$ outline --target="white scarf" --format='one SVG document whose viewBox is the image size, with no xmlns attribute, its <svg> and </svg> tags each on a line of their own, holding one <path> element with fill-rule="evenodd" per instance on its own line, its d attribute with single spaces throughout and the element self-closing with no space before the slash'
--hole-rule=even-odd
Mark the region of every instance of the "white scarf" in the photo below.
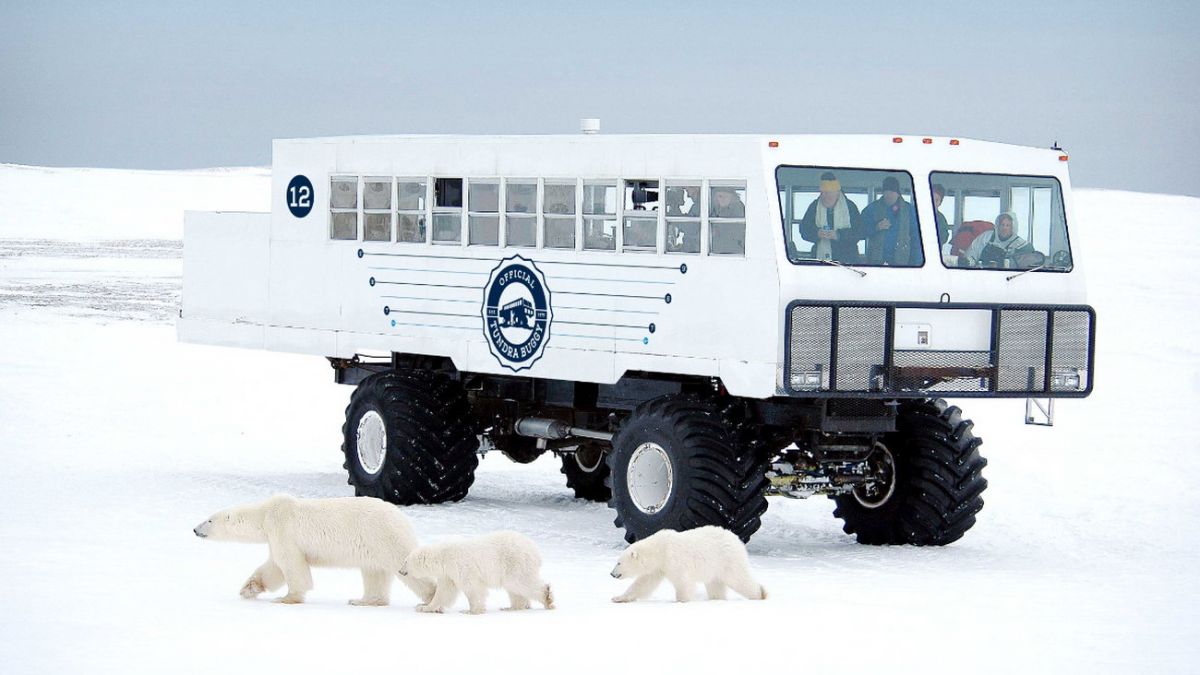
<svg viewBox="0 0 1200 675">
<path fill-rule="evenodd" d="M 833 208 L 833 227 L 834 231 L 851 228 L 849 212 L 844 193 L 840 195 Z M 819 259 L 828 260 L 832 258 L 831 239 L 819 238 L 816 248 L 816 254 Z M 817 230 L 825 229 L 827 225 L 827 207 L 818 199 L 816 206 L 816 226 Z"/>
</svg>

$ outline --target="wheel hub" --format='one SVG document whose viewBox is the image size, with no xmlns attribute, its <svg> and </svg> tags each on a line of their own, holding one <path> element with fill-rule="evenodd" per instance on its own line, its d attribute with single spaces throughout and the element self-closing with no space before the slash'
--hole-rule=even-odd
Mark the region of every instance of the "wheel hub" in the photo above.
<svg viewBox="0 0 1200 675">
<path fill-rule="evenodd" d="M 356 436 L 356 446 L 359 463 L 362 469 L 371 476 L 377 475 L 382 469 L 387 449 L 387 441 L 386 428 L 382 417 L 376 410 L 368 410 L 358 421 Z"/>
<path fill-rule="evenodd" d="M 673 486 L 673 469 L 669 456 L 662 446 L 656 443 L 647 442 L 638 446 L 633 453 L 628 464 L 626 481 L 630 497 L 635 507 L 645 514 L 654 514 L 661 510 L 669 500 Z"/>
<path fill-rule="evenodd" d="M 877 442 L 867 460 L 875 479 L 866 484 L 855 487 L 852 493 L 856 501 L 865 508 L 872 509 L 880 507 L 888 501 L 894 493 L 896 488 L 896 471 L 894 457 L 891 452 L 884 444 Z"/>
</svg>

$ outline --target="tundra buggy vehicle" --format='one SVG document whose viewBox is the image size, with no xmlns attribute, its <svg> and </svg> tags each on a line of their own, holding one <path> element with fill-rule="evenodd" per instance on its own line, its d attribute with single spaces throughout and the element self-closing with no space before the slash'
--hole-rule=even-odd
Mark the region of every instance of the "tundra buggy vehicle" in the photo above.
<svg viewBox="0 0 1200 675">
<path fill-rule="evenodd" d="M 576 497 L 607 502 L 630 543 L 663 528 L 725 527 L 746 540 L 757 530 L 769 496 L 830 496 L 846 532 L 869 544 L 943 545 L 957 540 L 974 524 L 986 483 L 973 424 L 939 397 L 1016 397 L 1038 402 L 1088 395 L 1092 389 L 1095 314 L 1085 303 L 1083 269 L 1069 238 L 1071 194 L 1064 152 L 944 137 L 795 135 L 568 135 L 560 136 L 391 136 L 275 140 L 271 214 L 189 213 L 185 225 L 183 298 L 177 333 L 186 341 L 326 356 L 339 383 L 355 386 L 343 426 L 345 470 L 356 493 L 403 504 L 460 501 L 472 485 L 480 451 L 494 449 L 520 463 L 554 452 Z"/>
</svg>

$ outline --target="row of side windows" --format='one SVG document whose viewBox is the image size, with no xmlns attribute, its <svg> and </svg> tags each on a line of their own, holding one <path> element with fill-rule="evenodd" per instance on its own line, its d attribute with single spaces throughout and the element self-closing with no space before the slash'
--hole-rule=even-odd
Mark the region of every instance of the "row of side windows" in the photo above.
<svg viewBox="0 0 1200 675">
<path fill-rule="evenodd" d="M 746 233 L 746 181 L 728 180 L 591 179 L 409 178 L 334 176 L 330 179 L 329 230 L 331 239 L 480 246 L 709 255 L 744 255 Z"/>
</svg>

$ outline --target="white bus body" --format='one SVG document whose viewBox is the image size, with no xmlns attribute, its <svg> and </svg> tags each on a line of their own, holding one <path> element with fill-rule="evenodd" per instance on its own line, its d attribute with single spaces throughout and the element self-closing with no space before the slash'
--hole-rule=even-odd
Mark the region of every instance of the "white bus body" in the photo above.
<svg viewBox="0 0 1200 675">
<path fill-rule="evenodd" d="M 611 384 L 633 371 L 715 377 L 734 395 L 760 399 L 788 393 L 786 316 L 793 301 L 896 303 L 892 340 L 895 349 L 986 350 L 993 330 L 988 309 L 961 308 L 961 304 L 1078 306 L 1085 304 L 1084 266 L 1076 241 L 1069 273 L 1033 272 L 1008 281 L 1005 269 L 982 273 L 944 267 L 927 185 L 931 171 L 1050 176 L 1059 182 L 1066 221 L 1073 226 L 1069 176 L 1062 152 L 963 139 L 871 136 L 649 135 L 581 136 L 396 136 L 279 140 L 274 143 L 272 212 L 269 217 L 255 214 L 187 214 L 185 233 L 185 279 L 178 333 L 184 341 L 306 353 L 349 360 L 357 354 L 411 353 L 445 356 L 462 372 L 511 374 L 515 368 L 496 357 L 485 330 L 483 289 L 493 268 L 515 254 L 537 265 L 550 292 L 552 317 L 541 357 L 518 371 L 524 376 Z M 539 196 L 547 183 L 570 181 L 581 194 L 585 185 L 604 180 L 622 192 L 623 181 L 649 179 L 664 185 L 702 182 L 704 199 L 710 199 L 710 185 L 745 186 L 745 252 L 740 255 L 709 254 L 709 218 L 705 218 L 699 254 L 665 252 L 663 210 L 659 208 L 656 250 L 622 251 L 623 203 L 616 204 L 616 251 L 583 250 L 581 209 L 576 209 L 575 249 L 545 247 L 542 213 L 537 214 L 538 247 L 470 245 L 468 227 L 469 204 L 459 210 L 462 232 L 455 243 L 363 241 L 364 208 L 359 198 L 355 240 L 333 240 L 329 233 L 331 178 L 425 181 L 427 225 L 432 212 L 432 178 L 462 178 L 464 196 L 476 182 L 537 181 Z M 776 171 L 779 166 L 874 168 L 912 175 L 924 260 L 923 267 L 862 267 L 863 276 L 833 265 L 796 265 L 788 260 Z M 300 219 L 291 213 L 289 183 L 296 176 L 306 176 L 312 184 L 311 210 Z M 393 205 L 391 239 L 397 237 Z"/>
</svg>

